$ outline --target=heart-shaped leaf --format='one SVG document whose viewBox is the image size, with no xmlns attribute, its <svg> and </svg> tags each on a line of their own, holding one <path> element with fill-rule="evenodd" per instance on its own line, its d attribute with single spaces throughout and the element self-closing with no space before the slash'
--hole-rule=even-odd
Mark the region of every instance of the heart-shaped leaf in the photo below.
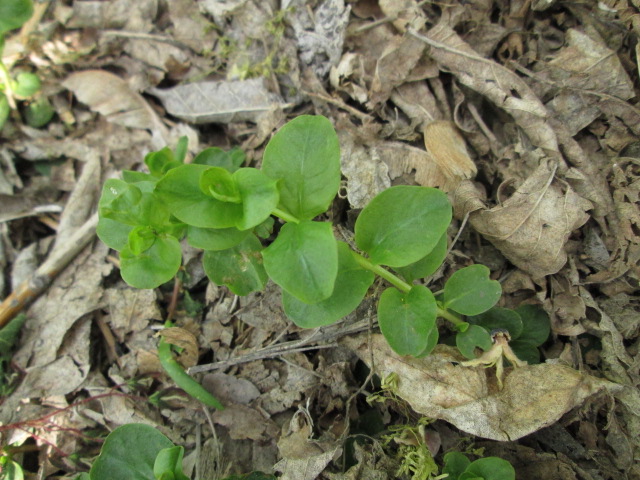
<svg viewBox="0 0 640 480">
<path fill-rule="evenodd" d="M 435 299 L 431 291 L 422 285 L 414 285 L 408 293 L 404 293 L 392 287 L 385 290 L 381 295 L 378 306 L 378 320 L 381 331 L 392 349 L 400 355 L 419 355 L 427 348 L 431 332 L 435 327 L 436 313 L 437 309 Z"/>
<path fill-rule="evenodd" d="M 496 457 L 486 457 L 474 461 L 467 467 L 464 473 L 460 475 L 459 480 L 472 480 L 476 479 L 493 480 L 515 480 L 515 471 L 512 465 L 506 460 Z"/>
<path fill-rule="evenodd" d="M 519 338 L 523 330 L 523 323 L 518 313 L 514 310 L 498 307 L 494 307 L 489 310 L 481 314 L 469 318 L 468 321 L 485 328 L 486 330 L 490 332 L 495 329 L 507 329 L 512 340 Z"/>
<path fill-rule="evenodd" d="M 303 328 L 312 328 L 332 324 L 352 312 L 361 302 L 375 277 L 370 271 L 363 269 L 353 257 L 353 254 L 349 246 L 342 242 L 338 242 L 338 272 L 331 296 L 315 304 L 304 303 L 285 291 L 282 296 L 283 306 L 286 314 L 295 324 Z"/>
<path fill-rule="evenodd" d="M 33 15 L 33 5 L 32 0 L 2 0 L 0 3 L 0 36 L 6 32 L 20 27 Z"/>
<path fill-rule="evenodd" d="M 380 193 L 362 210 L 355 224 L 355 240 L 358 248 L 369 254 L 371 262 L 394 267 L 402 267 L 416 262 L 431 252 L 441 239 L 451 220 L 451 206 L 446 195 L 442 191 L 432 188 L 413 186 L 393 186 Z"/>
<path fill-rule="evenodd" d="M 157 236 L 152 246 L 137 256 L 127 244 L 120 253 L 121 273 L 123 279 L 130 285 L 136 288 L 145 289 L 155 288 L 172 279 L 179 269 L 182 258 L 182 252 L 179 241 L 174 237 L 167 235 Z"/>
<path fill-rule="evenodd" d="M 202 151 L 194 158 L 193 163 L 224 168 L 231 173 L 235 172 L 245 160 L 245 155 L 243 151 L 236 147 L 227 152 L 217 147 L 211 147 Z"/>
<path fill-rule="evenodd" d="M 338 191 L 340 184 L 340 148 L 337 134 L 327 117 L 302 115 L 289 122 L 278 131 L 269 142 L 264 153 L 262 169 L 265 174 L 274 179 L 280 180 L 280 208 L 301 220 L 309 220 L 326 211 Z"/>
<path fill-rule="evenodd" d="M 499 282 L 489 279 L 490 271 L 485 265 L 471 265 L 455 272 L 447 281 L 444 288 L 444 307 L 464 315 L 478 315 L 488 310 L 495 305 L 500 298 L 502 293 L 501 286 Z"/>
<path fill-rule="evenodd" d="M 183 472 L 182 467 L 184 448 L 180 446 L 173 446 L 160 451 L 157 456 L 154 463 L 153 469 L 156 479 L 170 478 L 173 480 L 190 480 Z"/>
<path fill-rule="evenodd" d="M 550 332 L 550 323 L 548 315 L 540 308 L 534 305 L 521 305 L 515 311 L 520 315 L 523 325 L 523 329 L 521 335 L 517 338 L 520 343 L 529 343 L 535 346 L 541 345 L 548 339 Z"/>
<path fill-rule="evenodd" d="M 298 224 L 288 223 L 283 226 L 276 240 L 263 251 L 264 265 L 269 277 L 286 291 L 303 302 L 311 304 L 319 302 L 327 298 L 332 294 L 338 270 L 338 257 L 337 242 L 333 234 L 331 225 L 327 223 L 304 221 Z"/>
<path fill-rule="evenodd" d="M 468 359 L 472 359 L 477 358 L 474 351 L 477 346 L 478 347 L 487 352 L 492 346 L 491 336 L 487 330 L 477 325 L 470 325 L 467 330 L 456 334 L 456 345 L 459 351 Z"/>
<path fill-rule="evenodd" d="M 416 262 L 404 267 L 398 267 L 396 270 L 404 277 L 406 281 L 410 283 L 417 279 L 427 277 L 435 272 L 442 264 L 446 257 L 447 251 L 447 234 L 443 234 L 433 250 L 424 257 Z"/>
<path fill-rule="evenodd" d="M 458 480 L 459 476 L 463 473 L 470 464 L 470 460 L 462 453 L 453 451 L 445 454 L 444 459 L 445 464 L 442 473 L 444 474 L 448 474 L 447 480 Z"/>
</svg>

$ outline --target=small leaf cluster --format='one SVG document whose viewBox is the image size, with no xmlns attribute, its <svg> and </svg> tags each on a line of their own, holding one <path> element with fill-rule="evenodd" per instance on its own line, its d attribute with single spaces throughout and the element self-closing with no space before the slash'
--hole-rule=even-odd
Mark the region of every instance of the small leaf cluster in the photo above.
<svg viewBox="0 0 640 480">
<path fill-rule="evenodd" d="M 41 83 L 38 76 L 29 72 L 20 72 L 13 78 L 1 59 L 4 48 L 4 37 L 7 32 L 21 27 L 33 15 L 33 5 L 32 0 L 1 0 L 0 5 L 0 130 L 3 127 L 10 114 L 11 108 L 15 106 L 15 100 L 27 101 L 24 113 L 26 122 L 31 126 L 37 128 L 42 127 L 51 120 L 54 111 L 46 97 L 40 95 Z"/>
<path fill-rule="evenodd" d="M 358 307 L 378 275 L 390 284 L 381 294 L 377 310 L 380 328 L 393 350 L 402 355 L 427 355 L 438 342 L 437 316 L 451 321 L 460 333 L 483 328 L 461 320 L 461 314 L 475 318 L 492 309 L 501 296 L 501 284 L 490 278 L 488 268 L 476 264 L 457 271 L 449 279 L 438 297 L 417 280 L 435 273 L 447 254 L 447 231 L 453 211 L 446 195 L 437 189 L 417 186 L 394 186 L 378 194 L 361 212 L 355 224 L 354 246 L 335 238 L 333 226 L 319 217 L 328 210 L 340 186 L 340 149 L 337 135 L 327 117 L 304 115 L 292 120 L 275 134 L 266 147 L 260 169 L 243 167 L 244 155 L 238 150 L 206 149 L 185 165 L 186 140 L 180 141 L 174 152 L 167 147 L 144 158 L 150 173 L 124 171 L 123 178 L 106 181 L 99 204 L 98 236 L 110 247 L 120 252 L 121 274 L 125 281 L 136 288 L 154 288 L 172 279 L 181 265 L 180 240 L 203 250 L 203 268 L 210 280 L 242 296 L 264 288 L 269 278 L 281 288 L 284 311 L 299 327 L 313 328 L 337 322 Z"/>
<path fill-rule="evenodd" d="M 507 461 L 498 457 L 489 457 L 481 458 L 472 462 L 463 454 L 459 452 L 449 452 L 444 457 L 445 464 L 443 468 L 443 474 L 448 474 L 447 479 L 450 480 L 515 480 L 515 471 L 512 465 Z"/>
<path fill-rule="evenodd" d="M 117 428 L 107 436 L 101 450 L 100 454 L 94 462 L 89 473 L 81 473 L 75 480 L 111 480 L 115 479 L 156 480 L 189 480 L 188 476 L 183 473 L 183 464 L 184 448 L 173 444 L 170 440 L 151 425 L 133 423 L 124 425 Z M 224 480 L 233 480 L 237 478 L 253 478 L 257 480 L 270 480 L 276 477 L 261 474 L 250 474 L 255 477 L 229 477 Z"/>
</svg>

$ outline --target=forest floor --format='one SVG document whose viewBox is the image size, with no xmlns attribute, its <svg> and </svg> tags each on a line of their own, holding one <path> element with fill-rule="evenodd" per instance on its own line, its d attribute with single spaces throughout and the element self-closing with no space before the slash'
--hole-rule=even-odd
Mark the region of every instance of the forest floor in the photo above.
<svg viewBox="0 0 640 480">
<path fill-rule="evenodd" d="M 518 479 L 561 480 L 640 479 L 640 287 L 640 110 L 639 106 L 640 6 L 636 0 L 539 1 L 291 0 L 198 0 L 112 0 L 107 2 L 50 0 L 37 3 L 32 20 L 5 40 L 4 61 L 12 72 L 37 72 L 56 114 L 46 126 L 32 129 L 25 121 L 26 104 L 20 104 L 0 133 L 0 294 L 5 298 L 54 255 L 66 255 L 71 261 L 24 311 L 26 317 L 13 349 L 1 349 L 0 447 L 25 469 L 25 478 L 52 479 L 71 478 L 88 469 L 108 431 L 127 423 L 150 423 L 185 450 L 185 470 L 202 480 L 258 471 L 293 479 L 435 479 L 448 451 L 500 457 L 512 462 Z M 357 214 L 375 194 L 394 184 L 420 185 L 445 189 L 454 205 L 455 218 L 448 232 L 450 250 L 443 266 L 428 280 L 436 291 L 459 268 L 477 263 L 488 266 L 504 292 L 499 306 L 537 305 L 550 318 L 551 334 L 540 350 L 542 366 L 523 381 L 508 367 L 504 390 L 496 390 L 494 369 L 443 366 L 440 355 L 418 360 L 395 356 L 381 340 L 376 326 L 375 287 L 359 309 L 337 325 L 310 331 L 296 327 L 284 316 L 277 287 L 269 283 L 265 291 L 240 298 L 205 278 L 200 251 L 185 246 L 181 279 L 154 290 L 136 290 L 120 279 L 118 255 L 96 239 L 94 217 L 103 182 L 125 170 L 143 170 L 145 154 L 189 137 L 189 159 L 206 147 L 242 148 L 248 165 L 259 166 L 268 139 L 288 120 L 304 114 L 322 114 L 331 120 L 341 141 L 343 186 L 328 216 L 341 231 L 350 232 Z M 198 340 L 197 379 L 228 406 L 224 411 L 206 411 L 163 374 L 157 355 L 157 334 L 168 314 Z M 492 387 L 472 395 L 463 368 L 479 373 Z M 81 229 L 85 242 L 80 249 L 73 234 Z M 8 305 L 2 305 L 0 318 L 8 319 Z"/>
</svg>

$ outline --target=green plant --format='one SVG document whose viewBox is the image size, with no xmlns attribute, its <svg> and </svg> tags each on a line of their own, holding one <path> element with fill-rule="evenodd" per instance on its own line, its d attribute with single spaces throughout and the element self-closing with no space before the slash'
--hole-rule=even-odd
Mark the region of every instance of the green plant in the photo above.
<svg viewBox="0 0 640 480">
<path fill-rule="evenodd" d="M 165 436 L 150 425 L 140 424 L 128 424 L 117 428 L 107 436 L 100 453 L 88 473 L 81 473 L 75 480 L 111 480 L 116 479 L 139 480 L 190 480 L 184 473 L 182 465 L 184 450 L 183 446 L 176 446 Z M 249 479 L 254 480 L 275 480 L 273 476 L 255 472 L 246 476 L 239 476 L 229 477 L 223 480 Z"/>
<path fill-rule="evenodd" d="M 268 278 L 281 287 L 284 311 L 299 327 L 311 328 L 334 323 L 354 310 L 361 302 L 378 275 L 390 284 L 381 294 L 378 306 L 378 319 L 381 331 L 394 351 L 403 355 L 423 356 L 431 352 L 440 337 L 435 321 L 439 316 L 451 322 L 461 352 L 473 359 L 475 346 L 489 352 L 493 347 L 490 331 L 496 328 L 508 329 L 527 359 L 534 359 L 539 344 L 548 336 L 548 320 L 531 307 L 510 311 L 493 308 L 502 294 L 500 283 L 491 279 L 487 267 L 473 264 L 454 273 L 436 295 L 416 281 L 435 272 L 444 260 L 447 250 L 446 231 L 453 213 L 446 195 L 437 189 L 415 186 L 394 186 L 380 193 L 362 210 L 355 224 L 355 247 L 336 239 L 331 223 L 315 219 L 328 209 L 340 187 L 340 150 L 337 135 L 328 119 L 321 116 L 299 116 L 276 133 L 266 147 L 261 168 L 240 168 L 245 156 L 238 150 L 205 149 L 191 164 L 183 164 L 187 144 L 182 140 L 174 152 L 167 147 L 144 158 L 150 173 L 123 172 L 123 178 L 106 181 L 99 204 L 98 236 L 109 246 L 120 252 L 122 278 L 136 288 L 154 288 L 172 279 L 181 265 L 181 239 L 204 251 L 203 264 L 209 279 L 241 296 L 264 288 Z M 273 217 L 284 223 L 275 228 Z M 270 239 L 265 248 L 261 240 Z"/>
<path fill-rule="evenodd" d="M 515 471 L 512 465 L 507 461 L 498 457 L 489 457 L 481 458 L 472 462 L 463 454 L 459 452 L 449 452 L 444 457 L 445 464 L 443 469 L 443 473 L 448 475 L 447 480 L 515 480 Z"/>
<path fill-rule="evenodd" d="M 16 100 L 25 101 L 26 105 L 24 111 L 25 120 L 30 126 L 38 128 L 43 126 L 51 120 L 54 112 L 47 98 L 41 95 L 41 83 L 38 76 L 29 72 L 19 72 L 13 78 L 2 60 L 2 54 L 4 47 L 4 35 L 8 32 L 22 26 L 33 14 L 33 7 L 32 0 L 1 0 L 0 5 L 0 130 L 9 116 L 11 109 L 17 109 Z"/>
<path fill-rule="evenodd" d="M 24 473 L 22 468 L 20 464 L 12 459 L 12 455 L 3 451 L 0 451 L 0 480 L 24 480 Z"/>
</svg>

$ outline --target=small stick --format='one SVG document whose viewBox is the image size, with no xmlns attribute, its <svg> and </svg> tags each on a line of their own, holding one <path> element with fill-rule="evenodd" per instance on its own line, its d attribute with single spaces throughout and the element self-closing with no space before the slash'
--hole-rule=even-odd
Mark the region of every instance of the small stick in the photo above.
<svg viewBox="0 0 640 480">
<path fill-rule="evenodd" d="M 94 238 L 98 221 L 98 214 L 96 213 L 89 218 L 69 239 L 62 247 L 54 250 L 47 259 L 36 271 L 31 278 L 20 285 L 0 304 L 0 329 L 14 317 L 24 306 L 39 296 L 50 285 L 53 280 Z"/>
</svg>

